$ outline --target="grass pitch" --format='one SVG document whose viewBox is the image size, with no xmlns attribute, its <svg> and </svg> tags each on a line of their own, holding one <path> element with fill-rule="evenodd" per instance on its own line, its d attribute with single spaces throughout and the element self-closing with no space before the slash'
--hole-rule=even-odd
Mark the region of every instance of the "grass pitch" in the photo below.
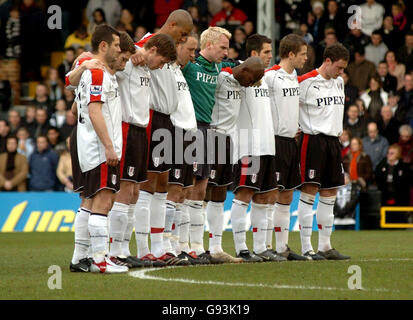
<svg viewBox="0 0 413 320">
<path fill-rule="evenodd" d="M 351 261 L 319 261 L 268 263 L 180 267 L 157 269 L 133 269 L 130 274 L 112 275 L 70 273 L 69 266 L 73 250 L 73 233 L 0 233 L 0 299 L 115 299 L 212 300 L 229 300 L 318 299 L 413 299 L 413 231 L 334 231 L 332 239 L 332 243 L 339 251 L 352 257 Z M 53 274 L 47 273 L 50 265 L 60 266 L 62 271 L 62 289 L 51 290 L 48 286 L 48 280 Z M 349 278 L 353 275 L 347 272 L 352 264 L 361 268 L 361 283 L 364 290 L 349 290 L 348 285 Z M 223 249 L 232 254 L 234 252 L 231 232 L 224 232 Z M 290 246 L 294 251 L 300 252 L 299 232 L 290 232 Z M 318 233 L 313 232 L 313 245 L 316 249 Z M 252 248 L 252 236 L 249 231 L 247 238 L 249 247 Z M 134 238 L 131 243 L 131 252 L 137 252 Z M 205 244 L 209 243 L 205 234 Z"/>
</svg>

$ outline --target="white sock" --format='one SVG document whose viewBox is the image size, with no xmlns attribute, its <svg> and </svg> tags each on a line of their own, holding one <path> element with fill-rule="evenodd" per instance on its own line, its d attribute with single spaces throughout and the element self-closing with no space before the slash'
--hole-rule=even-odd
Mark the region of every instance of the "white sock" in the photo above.
<svg viewBox="0 0 413 320">
<path fill-rule="evenodd" d="M 176 203 L 172 201 L 168 200 L 166 202 L 165 224 L 165 228 L 163 234 L 163 245 L 165 252 L 169 252 L 175 254 L 173 255 L 178 255 L 173 250 L 171 241 L 172 239 L 172 230 L 176 209 Z"/>
<path fill-rule="evenodd" d="M 128 220 L 122 243 L 122 255 L 127 257 L 131 255 L 129 247 L 130 242 L 135 222 L 135 204 L 129 204 L 128 213 Z"/>
<path fill-rule="evenodd" d="M 278 203 L 276 203 L 275 206 L 274 223 L 274 227 L 276 243 L 276 251 L 279 253 L 285 252 L 287 249 L 289 232 L 290 218 L 290 205 L 286 205 Z"/>
<path fill-rule="evenodd" d="M 250 213 L 253 232 L 253 251 L 258 254 L 263 253 L 266 249 L 266 244 L 267 222 L 267 208 L 268 208 L 267 204 L 259 204 L 252 202 L 251 212 Z"/>
<path fill-rule="evenodd" d="M 241 250 L 248 250 L 246 243 L 246 220 L 248 205 L 249 204 L 235 199 L 234 198 L 231 210 L 231 221 L 233 234 L 236 253 L 238 255 Z"/>
<path fill-rule="evenodd" d="M 161 257 L 165 252 L 163 245 L 163 234 L 165 226 L 165 222 L 166 204 L 167 193 L 158 193 L 156 192 L 153 197 L 151 205 L 150 225 L 151 227 L 151 250 L 152 254 L 156 257 Z"/>
<path fill-rule="evenodd" d="M 179 244 L 179 227 L 181 216 L 181 212 L 182 204 L 178 203 L 177 202 L 176 209 L 173 221 L 172 228 L 171 242 L 172 248 L 178 256 L 181 252 Z"/>
<path fill-rule="evenodd" d="M 302 255 L 308 251 L 313 250 L 311 243 L 312 228 L 313 222 L 313 207 L 315 196 L 301 192 L 298 208 L 298 217 L 300 228 L 300 234 L 302 249 Z"/>
<path fill-rule="evenodd" d="M 204 229 L 204 225 L 205 219 L 203 207 L 203 201 L 199 201 L 189 200 L 188 203 L 188 210 L 190 219 L 189 236 L 190 234 L 191 251 L 195 251 L 197 255 L 199 255 L 205 252 L 203 244 Z"/>
<path fill-rule="evenodd" d="M 137 247 L 137 257 L 140 258 L 150 253 L 148 239 L 150 228 L 150 208 L 153 197 L 152 194 L 141 190 L 139 194 L 138 200 L 136 204 L 134 213 L 135 215 L 135 236 Z"/>
<path fill-rule="evenodd" d="M 216 253 L 223 252 L 222 245 L 222 239 L 224 220 L 224 202 L 217 202 L 209 201 L 207 205 L 206 212 L 208 221 L 209 229 L 209 249 L 210 253 Z"/>
<path fill-rule="evenodd" d="M 88 229 L 90 234 L 93 257 L 95 263 L 100 263 L 104 261 L 105 256 L 107 253 L 108 231 L 107 229 L 108 221 L 107 216 L 101 214 L 91 213 L 89 218 L 88 225 Z"/>
<path fill-rule="evenodd" d="M 327 251 L 331 249 L 330 236 L 331 238 L 332 229 L 334 221 L 334 205 L 336 200 L 336 196 L 326 197 L 322 197 L 320 196 L 317 210 L 316 215 L 317 222 L 319 231 L 318 230 L 319 237 L 318 250 L 323 252 Z"/>
<path fill-rule="evenodd" d="M 183 205 L 181 207 L 181 213 L 180 222 L 178 226 L 179 232 L 179 242 L 180 250 L 188 253 L 190 252 L 189 243 L 189 237 L 190 219 L 187 202 L 187 200 L 185 200 Z"/>
<path fill-rule="evenodd" d="M 272 249 L 273 240 L 274 224 L 274 220 L 273 222 L 274 216 L 275 206 L 270 204 L 268 204 L 267 209 L 267 222 L 266 241 L 266 245 L 267 249 Z"/>
<path fill-rule="evenodd" d="M 74 251 L 72 259 L 72 263 L 75 264 L 79 263 L 79 259 L 80 260 L 87 257 L 90 244 L 90 238 L 88 228 L 88 222 L 90 214 L 90 211 L 82 207 L 77 211 L 74 223 L 75 235 L 75 242 Z"/>
<path fill-rule="evenodd" d="M 114 203 L 109 215 L 110 225 L 109 233 L 110 241 L 110 249 L 109 256 L 122 256 L 122 245 L 126 228 L 128 221 L 128 217 L 129 205 L 117 202 Z"/>
</svg>

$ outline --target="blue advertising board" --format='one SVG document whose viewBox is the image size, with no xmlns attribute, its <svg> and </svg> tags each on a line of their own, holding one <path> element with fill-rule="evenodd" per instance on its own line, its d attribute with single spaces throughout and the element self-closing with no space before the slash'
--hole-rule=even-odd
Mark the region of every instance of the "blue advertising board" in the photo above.
<svg viewBox="0 0 413 320">
<path fill-rule="evenodd" d="M 80 199 L 78 195 L 73 193 L 57 192 L 27 192 L 23 193 L 13 192 L 0 192 L 0 232 L 68 232 L 74 230 L 74 221 L 76 212 L 80 204 Z M 299 198 L 299 192 L 295 192 L 291 208 L 290 231 L 298 231 L 297 211 Z M 225 215 L 224 225 L 226 230 L 231 230 L 230 212 L 234 196 L 232 192 L 228 192 L 227 198 L 224 205 Z M 250 230 L 250 220 L 248 216 L 246 229 Z M 313 230 L 317 230 L 314 214 Z M 314 210 L 317 207 L 318 199 L 318 195 L 314 206 Z M 247 212 L 249 216 L 250 207 Z M 208 230 L 208 224 L 205 229 Z"/>
</svg>

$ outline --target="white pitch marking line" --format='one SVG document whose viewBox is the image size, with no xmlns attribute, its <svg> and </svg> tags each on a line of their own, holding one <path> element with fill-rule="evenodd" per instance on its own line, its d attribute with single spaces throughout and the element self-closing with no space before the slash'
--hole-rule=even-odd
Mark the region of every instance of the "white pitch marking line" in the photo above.
<svg viewBox="0 0 413 320">
<path fill-rule="evenodd" d="M 355 260 L 353 261 L 368 262 L 378 262 L 395 261 L 413 261 L 413 258 L 379 258 L 377 259 L 365 259 Z"/>
<path fill-rule="evenodd" d="M 130 276 L 144 280 L 152 280 L 168 282 L 176 282 L 188 284 L 197 284 L 218 285 L 223 286 L 246 287 L 255 287 L 277 289 L 287 289 L 310 290 L 316 290 L 339 291 L 354 291 L 347 288 L 326 287 L 310 286 L 302 286 L 280 285 L 275 284 L 275 285 L 266 284 L 258 283 L 233 283 L 229 282 L 207 281 L 201 281 L 189 279 L 175 278 L 165 278 L 157 276 L 151 276 L 146 273 L 162 270 L 169 269 L 173 269 L 177 267 L 168 267 L 166 268 L 156 268 L 146 269 L 135 271 L 129 272 Z M 371 291 L 387 292 L 392 291 L 387 289 L 367 289 L 363 288 L 357 291 Z"/>
</svg>

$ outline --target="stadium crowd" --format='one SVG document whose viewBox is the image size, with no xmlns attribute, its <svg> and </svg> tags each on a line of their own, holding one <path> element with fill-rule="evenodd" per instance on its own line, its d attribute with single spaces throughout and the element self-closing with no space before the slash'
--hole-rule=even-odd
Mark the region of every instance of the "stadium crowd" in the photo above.
<svg viewBox="0 0 413 320">
<path fill-rule="evenodd" d="M 199 0 L 111 1 L 94 0 L 65 2 L 61 1 L 7 0 L 0 3 L 0 191 L 69 191 L 73 189 L 67 140 L 77 121 L 69 109 L 75 99 L 73 93 L 64 87 L 64 77 L 79 54 L 90 49 L 91 34 L 98 24 L 109 23 L 121 31 L 127 31 L 135 41 L 139 41 L 147 31 L 156 32 L 164 23 L 170 12 L 179 8 L 189 10 L 198 35 L 210 26 L 226 27 L 233 35 L 228 58 L 244 60 L 247 56 L 245 40 L 256 31 L 256 1 Z M 413 16 L 407 14 L 413 11 L 411 1 L 343 1 L 276 0 L 275 48 L 283 36 L 292 32 L 302 35 L 309 45 L 308 61 L 299 74 L 305 73 L 322 64 L 322 53 L 326 46 L 340 41 L 350 50 L 351 59 L 344 76 L 346 98 L 344 124 L 344 131 L 341 137 L 343 164 L 349 180 L 365 191 L 377 187 L 382 193 L 382 205 L 413 205 L 413 190 L 410 180 L 413 164 Z M 64 12 L 62 30 L 45 30 L 48 6 L 57 3 Z M 361 28 L 355 20 L 352 30 L 348 28 L 348 7 L 354 4 L 361 6 Z M 32 100 L 21 99 L 21 82 L 38 81 Z M 50 52 L 64 50 L 64 59 L 57 68 L 50 67 Z M 5 72 L 12 63 L 18 66 L 18 72 Z M 41 67 L 46 64 L 49 68 L 42 78 Z"/>
</svg>

